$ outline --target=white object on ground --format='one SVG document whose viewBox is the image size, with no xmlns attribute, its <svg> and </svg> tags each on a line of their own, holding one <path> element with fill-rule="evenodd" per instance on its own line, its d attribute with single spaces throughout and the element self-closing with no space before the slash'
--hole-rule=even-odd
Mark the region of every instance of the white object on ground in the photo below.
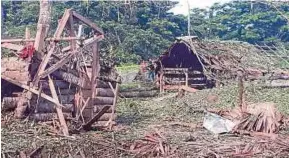
<svg viewBox="0 0 289 158">
<path fill-rule="evenodd" d="M 206 113 L 203 123 L 203 127 L 204 127 L 208 130 L 215 134 L 226 133 L 230 132 L 236 124 L 230 120 L 229 120 L 218 115 L 213 113 L 207 112 Z"/>
</svg>

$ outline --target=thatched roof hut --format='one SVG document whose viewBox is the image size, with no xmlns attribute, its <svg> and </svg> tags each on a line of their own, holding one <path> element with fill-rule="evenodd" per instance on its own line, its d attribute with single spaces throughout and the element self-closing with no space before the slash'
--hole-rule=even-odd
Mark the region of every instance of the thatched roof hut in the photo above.
<svg viewBox="0 0 289 158">
<path fill-rule="evenodd" d="M 203 41 L 194 36 L 190 37 L 179 37 L 160 58 L 162 68 L 187 68 L 192 71 L 198 71 L 210 77 L 215 77 L 217 72 L 220 73 L 225 73 L 230 76 L 235 76 L 238 70 L 241 70 L 245 72 L 249 75 L 260 74 L 267 72 L 268 68 L 272 68 L 272 64 L 267 60 L 261 56 L 263 52 L 259 49 L 254 46 L 244 42 L 230 41 Z"/>
</svg>

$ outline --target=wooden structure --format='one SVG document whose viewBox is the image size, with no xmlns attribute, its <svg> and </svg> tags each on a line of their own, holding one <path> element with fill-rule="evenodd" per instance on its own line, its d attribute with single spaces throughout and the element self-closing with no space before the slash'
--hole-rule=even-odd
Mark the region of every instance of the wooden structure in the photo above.
<svg viewBox="0 0 289 158">
<path fill-rule="evenodd" d="M 263 51 L 253 45 L 244 42 L 232 41 L 203 41 L 194 36 L 178 37 L 165 53 L 161 55 L 158 61 L 156 70 L 158 74 L 161 92 L 167 89 L 177 89 L 182 86 L 186 86 L 199 89 L 204 88 L 208 88 L 219 85 L 221 83 L 227 80 L 236 79 L 239 70 L 244 71 L 245 79 L 250 80 L 262 79 L 267 74 L 274 68 L 271 63 L 272 60 L 264 60 L 260 55 Z"/>
<path fill-rule="evenodd" d="M 9 109 L 15 109 L 15 117 L 20 118 L 28 116 L 33 119 L 43 121 L 54 119 L 56 115 L 60 123 L 60 128 L 65 136 L 69 134 L 68 128 L 65 120 L 69 119 L 73 119 L 81 123 L 83 129 L 88 129 L 93 125 L 103 125 L 111 127 L 114 122 L 119 80 L 113 68 L 104 66 L 100 61 L 99 48 L 98 42 L 103 38 L 103 31 L 94 23 L 70 9 L 67 9 L 62 17 L 52 38 L 46 38 L 47 31 L 45 31 L 45 27 L 38 23 L 37 35 L 35 39 L 29 37 L 29 31 L 27 28 L 25 39 L 1 39 L 1 47 L 11 49 L 17 57 L 2 59 L 1 80 L 2 86 L 15 86 L 8 91 L 2 88 L 2 97 L 4 95 L 2 107 Z M 91 29 L 91 37 L 83 37 L 80 32 L 76 35 L 76 28 L 82 28 L 82 24 Z M 32 56 L 27 56 L 23 59 L 19 58 L 25 49 L 32 45 L 35 50 Z M 63 35 L 68 35 L 68 37 L 63 37 Z M 13 63 L 9 62 L 13 59 Z"/>
<path fill-rule="evenodd" d="M 211 82 L 204 73 L 204 68 L 198 56 L 194 54 L 192 50 L 188 48 L 188 45 L 182 42 L 175 42 L 168 50 L 167 52 L 160 57 L 158 67 L 157 69 L 159 74 L 160 92 L 164 92 L 166 90 L 173 90 L 178 89 L 181 87 L 186 86 L 194 88 L 202 88 L 212 86 L 213 82 Z M 192 37 L 193 40 L 197 37 Z"/>
<path fill-rule="evenodd" d="M 164 92 L 164 90 L 171 90 L 178 89 L 183 86 L 185 86 L 195 88 L 205 87 L 207 85 L 205 76 L 200 72 L 196 71 L 191 71 L 190 69 L 186 68 L 163 68 L 160 74 L 160 92 Z"/>
</svg>

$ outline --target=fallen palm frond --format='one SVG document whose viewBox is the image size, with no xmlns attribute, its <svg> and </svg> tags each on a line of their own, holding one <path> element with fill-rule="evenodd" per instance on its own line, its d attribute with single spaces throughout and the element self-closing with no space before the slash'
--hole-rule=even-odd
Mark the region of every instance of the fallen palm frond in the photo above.
<svg viewBox="0 0 289 158">
<path fill-rule="evenodd" d="M 252 104 L 248 105 L 247 114 L 248 115 L 243 115 L 243 117 L 240 121 L 235 128 L 235 129 L 259 132 L 270 133 L 275 133 L 279 131 L 279 128 L 281 124 L 282 118 L 281 114 L 277 111 L 274 103 L 266 102 L 268 103 L 264 103 Z"/>
<path fill-rule="evenodd" d="M 155 133 L 148 134 L 143 138 L 139 140 L 135 140 L 133 143 L 128 145 L 129 149 L 129 152 L 135 155 L 135 157 L 176 157 L 177 153 L 176 152 L 176 148 L 170 146 L 167 141 L 159 132 L 155 132 Z"/>
</svg>

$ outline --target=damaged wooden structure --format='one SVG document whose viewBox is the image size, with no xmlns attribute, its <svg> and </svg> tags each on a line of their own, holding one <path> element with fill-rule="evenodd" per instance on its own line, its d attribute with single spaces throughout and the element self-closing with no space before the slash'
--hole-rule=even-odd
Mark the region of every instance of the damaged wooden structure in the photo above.
<svg viewBox="0 0 289 158">
<path fill-rule="evenodd" d="M 31 38 L 29 29 L 26 29 L 26 34 L 24 39 L 1 39 L 1 47 L 9 49 L 16 56 L 7 58 L 3 58 L 1 63 L 2 101 L 2 109 L 11 110 L 15 110 L 15 117 L 20 118 L 28 117 L 37 121 L 46 121 L 58 118 L 60 123 L 60 129 L 65 136 L 69 134 L 68 126 L 65 120 L 71 120 L 81 123 L 81 128 L 88 129 L 93 126 L 102 126 L 111 127 L 114 123 L 116 117 L 115 108 L 117 102 L 119 78 L 114 68 L 103 65 L 100 58 L 99 49 L 99 41 L 104 38 L 104 34 L 101 28 L 88 19 L 77 13 L 71 9 L 66 9 L 62 18 L 58 20 L 58 25 L 53 37 L 47 38 L 47 32 L 49 25 L 43 20 L 38 20 L 37 33 L 35 38 Z M 92 31 L 90 35 L 82 35 L 83 26 Z"/>
<path fill-rule="evenodd" d="M 228 80 L 235 80 L 237 77 L 237 72 L 240 70 L 244 71 L 247 80 L 255 80 L 263 78 L 268 74 L 274 72 L 274 65 L 272 64 L 273 60 L 263 59 L 264 51 L 253 45 L 244 42 L 230 41 L 206 41 L 198 39 L 196 36 L 186 36 L 177 38 L 175 42 L 171 45 L 167 51 L 160 56 L 157 65 L 157 70 L 160 86 L 160 91 L 175 89 L 182 86 L 187 86 L 198 89 L 209 88 L 223 84 L 223 81 Z"/>
</svg>

